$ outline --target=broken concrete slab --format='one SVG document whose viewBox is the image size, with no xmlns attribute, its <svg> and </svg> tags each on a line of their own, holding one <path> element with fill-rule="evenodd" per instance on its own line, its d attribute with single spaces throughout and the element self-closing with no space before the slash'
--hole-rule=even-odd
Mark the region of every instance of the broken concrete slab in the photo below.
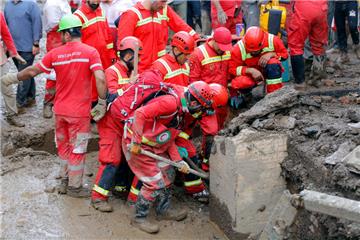
<svg viewBox="0 0 360 240">
<path fill-rule="evenodd" d="M 244 123 L 249 123 L 255 119 L 263 117 L 272 112 L 279 110 L 288 108 L 293 106 L 298 103 L 298 98 L 299 92 L 295 90 L 292 86 L 285 86 L 279 90 L 267 95 L 253 106 L 252 108 L 245 112 L 240 114 L 231 121 L 228 128 L 228 131 L 231 132 L 237 128 L 240 125 Z"/>
<path fill-rule="evenodd" d="M 292 225 L 296 217 L 298 210 L 290 203 L 291 195 L 287 189 L 283 194 L 273 210 L 267 223 L 264 229 L 259 238 L 259 240 L 269 240 L 267 239 L 275 240 L 279 240 L 284 239 L 288 228 Z"/>
<path fill-rule="evenodd" d="M 351 142 L 347 141 L 349 142 L 342 143 L 336 151 L 331 155 L 326 158 L 325 161 L 326 164 L 334 165 L 336 164 L 344 161 L 344 157 L 356 146 L 350 141 Z"/>
<path fill-rule="evenodd" d="M 304 206 L 306 210 L 312 211 L 332 216 L 339 218 L 344 218 L 353 221 L 360 222 L 360 201 L 357 201 L 345 198 L 330 195 L 323 193 L 318 192 L 309 190 L 303 190 L 300 195 L 304 203 Z"/>
<path fill-rule="evenodd" d="M 241 234 L 242 236 L 259 235 L 265 226 L 274 206 L 275 206 L 286 188 L 286 183 L 280 174 L 281 170 L 280 165 L 287 155 L 287 136 L 284 134 L 270 134 L 244 129 L 236 137 L 227 137 L 217 136 L 215 139 L 215 154 L 211 156 L 210 173 L 211 171 L 210 179 L 211 183 L 210 188 L 214 201 L 210 201 L 210 216 L 211 220 L 218 224 L 228 235 L 232 239 L 236 239 L 236 234 Z"/>
<path fill-rule="evenodd" d="M 360 174 L 360 146 L 357 146 L 354 150 L 345 157 L 343 161 L 344 161 L 346 166 L 349 170 L 349 171 L 353 172 L 357 174 Z"/>
</svg>

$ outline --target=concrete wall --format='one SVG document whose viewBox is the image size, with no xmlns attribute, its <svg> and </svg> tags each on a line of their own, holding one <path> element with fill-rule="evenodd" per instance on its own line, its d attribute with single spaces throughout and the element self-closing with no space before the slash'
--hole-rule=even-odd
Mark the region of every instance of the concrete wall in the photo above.
<svg viewBox="0 0 360 240">
<path fill-rule="evenodd" d="M 234 137 L 216 137 L 215 142 L 215 152 L 210 159 L 211 172 L 210 177 L 210 188 L 212 197 L 210 215 L 211 219 L 227 232 L 229 237 L 233 239 L 250 235 L 255 236 L 261 233 L 269 217 L 273 208 L 276 204 L 286 188 L 286 184 L 280 175 L 281 171 L 280 163 L 284 160 L 287 155 L 287 136 L 279 134 L 269 134 L 244 130 Z"/>
</svg>

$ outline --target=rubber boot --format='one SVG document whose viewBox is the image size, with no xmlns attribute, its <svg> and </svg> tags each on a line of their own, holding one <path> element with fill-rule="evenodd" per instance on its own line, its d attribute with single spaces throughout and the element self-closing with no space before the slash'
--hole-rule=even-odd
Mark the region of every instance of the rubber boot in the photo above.
<svg viewBox="0 0 360 240">
<path fill-rule="evenodd" d="M 68 178 L 64 179 L 61 179 L 61 183 L 58 185 L 57 190 L 59 194 L 65 194 L 67 193 L 68 183 L 69 182 Z"/>
<path fill-rule="evenodd" d="M 292 70 L 295 81 L 295 83 L 294 88 L 299 91 L 303 91 L 306 89 L 305 78 L 305 68 L 304 59 L 302 55 L 293 55 L 292 57 L 291 55 L 291 60 Z"/>
<path fill-rule="evenodd" d="M 192 196 L 193 198 L 201 203 L 208 203 L 209 201 L 209 193 L 207 189 L 204 189 L 203 191 L 196 193 L 192 194 Z"/>
<path fill-rule="evenodd" d="M 107 200 L 97 199 L 92 199 L 91 202 L 91 206 L 95 209 L 101 212 L 111 212 L 113 211 L 113 207 L 109 204 Z"/>
<path fill-rule="evenodd" d="M 319 87 L 321 84 L 321 79 L 323 79 L 327 77 L 327 75 L 325 69 L 325 59 L 326 59 L 325 55 L 321 55 L 317 56 L 314 56 L 313 64 L 312 66 L 311 81 L 309 81 L 309 84 L 315 87 Z"/>
<path fill-rule="evenodd" d="M 53 114 L 52 108 L 52 104 L 46 103 L 45 103 L 43 107 L 43 117 L 48 119 L 51 118 L 52 118 Z"/>
<path fill-rule="evenodd" d="M 69 186 L 67 188 L 67 195 L 71 197 L 78 198 L 87 198 L 91 196 L 91 192 L 90 189 L 85 188 L 81 186 L 77 188 Z"/>
<path fill-rule="evenodd" d="M 153 234 L 159 232 L 160 229 L 158 224 L 152 223 L 148 218 L 149 211 L 151 203 L 151 202 L 143 197 L 140 192 L 138 196 L 137 201 L 135 205 L 135 217 L 132 219 L 131 224 L 132 225 L 143 231 L 147 233 Z"/>
<path fill-rule="evenodd" d="M 23 127 L 26 125 L 17 119 L 17 115 L 15 114 L 12 115 L 10 115 L 6 116 L 6 120 L 10 125 L 18 127 Z"/>
<path fill-rule="evenodd" d="M 156 209 L 157 216 L 157 220 L 165 220 L 180 221 L 184 220 L 187 216 L 187 211 L 183 209 L 179 210 L 171 209 L 170 207 L 171 193 L 170 189 L 165 188 L 160 192 Z"/>
</svg>

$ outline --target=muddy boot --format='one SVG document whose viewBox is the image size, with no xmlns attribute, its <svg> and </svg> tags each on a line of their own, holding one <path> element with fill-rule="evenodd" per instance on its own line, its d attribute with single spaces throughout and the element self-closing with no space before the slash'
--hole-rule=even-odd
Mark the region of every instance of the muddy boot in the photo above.
<svg viewBox="0 0 360 240">
<path fill-rule="evenodd" d="M 101 212 L 111 212 L 113 211 L 113 207 L 109 204 L 107 200 L 97 199 L 93 200 L 92 198 L 91 202 L 91 206 L 95 209 Z"/>
<path fill-rule="evenodd" d="M 66 194 L 67 192 L 68 184 L 69 180 L 67 179 L 61 179 L 61 183 L 57 186 L 57 190 L 59 194 Z"/>
<path fill-rule="evenodd" d="M 306 89 L 307 87 L 305 82 L 297 84 L 295 83 L 294 85 L 294 89 L 300 92 L 302 92 L 306 91 Z"/>
<path fill-rule="evenodd" d="M 185 210 L 175 210 L 170 208 L 171 193 L 170 189 L 164 188 L 166 189 L 162 189 L 159 195 L 157 204 L 156 209 L 157 216 L 157 220 L 168 220 L 179 221 L 184 220 L 187 216 L 187 211 Z"/>
<path fill-rule="evenodd" d="M 315 87 L 320 87 L 321 83 L 320 79 L 321 80 L 327 77 L 327 75 L 325 69 L 325 56 L 323 55 L 319 55 L 321 56 L 314 56 L 313 64 L 309 84 Z"/>
<path fill-rule="evenodd" d="M 167 210 L 165 210 L 167 211 L 161 214 L 157 215 L 157 220 L 161 221 L 162 220 L 177 221 L 181 221 L 185 219 L 186 219 L 187 215 L 187 211 L 183 209 L 179 210 L 171 209 L 171 208 Z"/>
<path fill-rule="evenodd" d="M 67 191 L 67 195 L 71 197 L 78 198 L 87 198 L 91 196 L 91 192 L 90 189 L 85 188 L 81 186 L 81 187 L 76 188 L 74 187 L 68 186 Z"/>
<path fill-rule="evenodd" d="M 6 116 L 6 120 L 10 125 L 18 127 L 23 127 L 26 125 L 17 119 L 17 115 L 8 115 L 10 116 Z"/>
<path fill-rule="evenodd" d="M 151 202 L 143 197 L 140 192 L 137 201 L 135 205 L 135 216 L 131 221 L 131 225 L 138 228 L 143 231 L 152 234 L 157 233 L 160 229 L 158 224 L 149 221 L 148 216 L 151 203 Z"/>
<path fill-rule="evenodd" d="M 204 189 L 203 191 L 196 193 L 192 194 L 192 197 L 196 200 L 201 203 L 208 203 L 209 201 L 209 193 L 207 189 Z"/>
<path fill-rule="evenodd" d="M 43 117 L 46 118 L 52 118 L 53 114 L 52 108 L 52 104 L 46 103 L 45 102 L 43 109 Z"/>
<path fill-rule="evenodd" d="M 113 190 L 112 191 L 113 196 L 116 196 L 114 197 L 119 198 L 123 200 L 126 200 L 128 196 L 129 192 L 126 186 L 115 186 Z"/>
<path fill-rule="evenodd" d="M 354 51 L 358 59 L 360 59 L 360 44 L 356 44 L 358 45 L 354 45 Z"/>
</svg>

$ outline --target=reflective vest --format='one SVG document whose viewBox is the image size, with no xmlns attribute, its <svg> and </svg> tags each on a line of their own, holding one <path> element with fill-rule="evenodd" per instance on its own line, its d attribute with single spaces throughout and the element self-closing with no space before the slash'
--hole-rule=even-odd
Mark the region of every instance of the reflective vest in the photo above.
<svg viewBox="0 0 360 240">
<path fill-rule="evenodd" d="M 190 68 L 187 62 L 186 64 L 185 62 L 184 67 L 175 69 L 173 70 L 169 65 L 167 61 L 161 58 L 161 59 L 156 60 L 159 62 L 164 66 L 167 72 L 164 77 L 164 80 L 162 81 L 172 83 L 184 86 L 187 86 L 189 80 L 188 80 L 190 72 Z"/>
<path fill-rule="evenodd" d="M 202 66 L 213 63 L 217 62 L 221 62 L 227 60 L 229 60 L 231 58 L 230 51 L 226 51 L 224 55 L 220 56 L 218 56 L 210 57 L 205 47 L 205 45 L 201 45 L 199 48 L 202 53 L 204 57 L 204 58 L 201 62 L 201 64 Z"/>
<path fill-rule="evenodd" d="M 128 84 L 130 82 L 130 78 L 126 78 L 122 77 L 122 76 L 118 68 L 114 65 L 110 66 L 109 69 L 111 69 L 116 73 L 118 80 L 118 84 L 121 85 Z M 119 96 L 121 96 L 123 93 L 123 89 L 118 89 L 117 91 Z"/>
</svg>

